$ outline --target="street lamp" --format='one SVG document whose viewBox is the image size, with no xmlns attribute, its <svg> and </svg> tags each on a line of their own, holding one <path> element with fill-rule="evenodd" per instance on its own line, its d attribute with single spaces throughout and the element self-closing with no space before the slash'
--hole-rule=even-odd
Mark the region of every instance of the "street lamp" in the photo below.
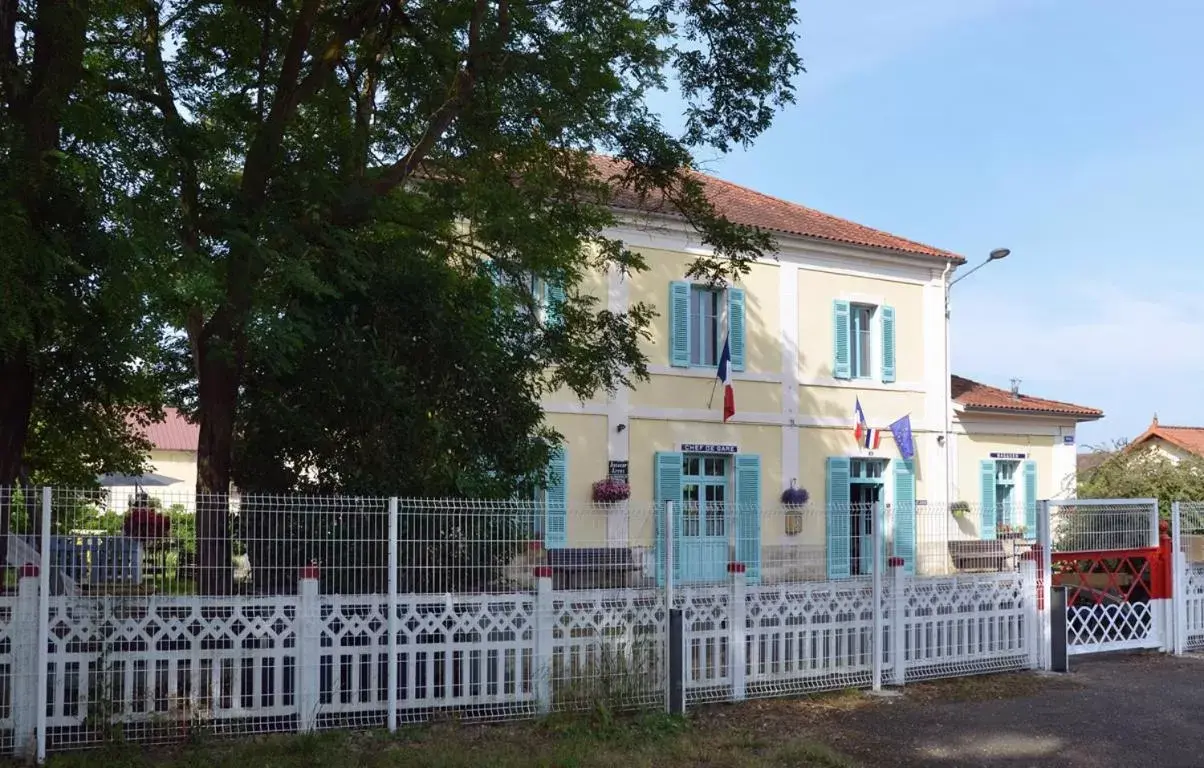
<svg viewBox="0 0 1204 768">
<path fill-rule="evenodd" d="M 945 317 L 944 340 L 944 383 L 945 391 L 943 433 L 942 437 L 945 463 L 945 478 L 944 501 L 946 510 L 950 508 L 952 491 L 951 447 L 950 442 L 952 402 L 950 361 L 950 288 L 989 264 L 1003 259 L 1010 255 L 1010 248 L 996 248 L 989 252 L 987 259 L 951 282 L 948 279 L 952 263 L 947 264 L 943 274 Z"/>
</svg>

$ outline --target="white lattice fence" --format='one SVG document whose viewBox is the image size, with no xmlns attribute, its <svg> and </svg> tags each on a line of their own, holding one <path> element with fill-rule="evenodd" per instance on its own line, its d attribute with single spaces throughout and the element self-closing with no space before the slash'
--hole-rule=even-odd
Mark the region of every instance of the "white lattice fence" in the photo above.
<svg viewBox="0 0 1204 768">
<path fill-rule="evenodd" d="M 51 744 L 63 745 L 87 743 L 109 738 L 116 724 L 121 724 L 123 736 L 143 738 L 175 738 L 197 726 L 221 727 L 223 723 L 287 719 L 296 715 L 296 606 L 283 598 L 224 598 L 216 600 L 192 597 L 100 598 L 52 597 L 50 601 L 47 726 Z"/>
<path fill-rule="evenodd" d="M 0 743 L 10 746 L 14 724 L 13 696 L 16 679 L 15 660 L 15 649 L 18 633 L 23 629 L 18 627 L 16 614 L 17 600 L 16 596 L 0 596 Z M 24 628 L 25 632 L 32 628 Z"/>
<path fill-rule="evenodd" d="M 665 638 L 667 613 L 663 591 L 652 589 L 626 590 L 580 590 L 551 593 L 551 662 L 549 670 L 552 706 L 558 709 L 588 708 L 602 705 L 614 708 L 630 708 L 656 706 L 663 703 L 666 680 Z"/>
<path fill-rule="evenodd" d="M 1181 572 L 1184 577 L 1181 591 L 1179 593 L 1183 605 L 1179 608 L 1178 619 L 1182 624 L 1180 631 L 1185 643 L 1182 650 L 1199 651 L 1204 650 L 1204 562 L 1187 562 Z"/>
<path fill-rule="evenodd" d="M 904 661 L 906 681 L 1030 668 L 1035 664 L 1037 630 L 1035 569 L 1031 566 L 1022 572 L 907 579 L 904 587 L 905 623 L 901 649 Z M 894 632 L 894 616 L 889 616 L 888 631 Z"/>
</svg>

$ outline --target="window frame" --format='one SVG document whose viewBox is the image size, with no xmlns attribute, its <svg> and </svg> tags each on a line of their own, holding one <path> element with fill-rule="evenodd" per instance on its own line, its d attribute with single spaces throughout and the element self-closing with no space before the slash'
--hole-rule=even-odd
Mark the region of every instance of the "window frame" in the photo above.
<svg viewBox="0 0 1204 768">
<path fill-rule="evenodd" d="M 720 352 L 719 335 L 723 309 L 722 302 L 724 296 L 723 292 L 702 284 L 691 283 L 688 310 L 689 344 L 689 366 L 696 368 L 717 368 Z M 710 304 L 709 308 L 714 314 L 704 314 L 704 303 Z M 706 338 L 709 325 L 710 339 Z M 710 298 L 708 303 L 703 297 Z M 709 350 L 706 345 L 709 340 Z"/>
<path fill-rule="evenodd" d="M 873 379 L 875 375 L 874 353 L 878 343 L 875 328 L 875 318 L 878 312 L 878 306 L 870 303 L 850 301 L 849 306 L 849 371 L 850 379 L 859 380 Z M 860 340 L 864 339 L 864 361 L 862 360 Z M 862 361 L 865 365 L 865 370 L 862 370 Z M 864 321 L 865 328 L 860 327 Z"/>
<path fill-rule="evenodd" d="M 1017 481 L 1017 475 L 1022 473 L 1020 460 L 996 459 L 995 464 L 994 489 L 994 499 L 996 522 L 996 529 L 1004 525 L 1011 526 L 1017 524 L 1016 519 L 1018 508 L 1023 506 L 1023 501 L 1017 504 L 1017 488 L 1023 493 L 1023 484 Z M 1001 495 L 1001 489 L 1006 489 L 1007 500 L 1005 505 Z M 1005 473 L 1004 468 L 1011 469 Z"/>
</svg>

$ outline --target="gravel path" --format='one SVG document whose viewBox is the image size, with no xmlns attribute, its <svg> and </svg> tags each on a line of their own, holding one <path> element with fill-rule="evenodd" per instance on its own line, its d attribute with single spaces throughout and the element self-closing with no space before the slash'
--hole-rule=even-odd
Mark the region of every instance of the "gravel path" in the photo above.
<svg viewBox="0 0 1204 768">
<path fill-rule="evenodd" d="M 1204 657 L 1173 657 L 1158 655 L 1072 658 L 1071 672 L 1018 697 L 959 700 L 955 697 L 904 697 L 884 700 L 877 706 L 861 708 L 831 720 L 823 735 L 826 743 L 869 766 L 1065 766 L 1099 768 L 1110 766 L 1204 766 Z"/>
</svg>

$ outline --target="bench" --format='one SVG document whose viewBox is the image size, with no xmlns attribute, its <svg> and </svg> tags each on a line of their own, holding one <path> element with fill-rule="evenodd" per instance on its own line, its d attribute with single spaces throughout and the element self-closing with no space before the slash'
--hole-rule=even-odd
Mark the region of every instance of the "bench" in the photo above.
<svg viewBox="0 0 1204 768">
<path fill-rule="evenodd" d="M 629 575 L 640 570 L 630 548 L 559 548 L 546 550 L 547 564 L 552 568 L 553 589 L 580 589 L 628 587 Z"/>
<path fill-rule="evenodd" d="M 1004 570 L 1007 557 L 1003 541 L 997 540 L 964 540 L 948 542 L 949 552 L 955 569 L 961 571 L 985 571 L 996 572 Z"/>
</svg>

